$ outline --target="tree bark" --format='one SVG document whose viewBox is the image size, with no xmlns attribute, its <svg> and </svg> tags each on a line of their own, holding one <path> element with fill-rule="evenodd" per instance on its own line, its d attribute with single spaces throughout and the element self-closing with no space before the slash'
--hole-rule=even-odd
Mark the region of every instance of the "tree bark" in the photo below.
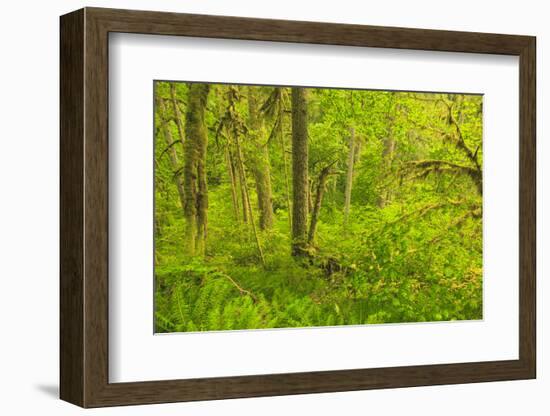
<svg viewBox="0 0 550 416">
<path fill-rule="evenodd" d="M 316 232 L 320 211 L 328 177 L 331 173 L 331 166 L 326 166 L 328 167 L 323 168 L 319 176 L 316 191 L 315 201 L 311 215 L 309 231 L 308 236 L 308 244 L 311 246 L 315 244 Z"/>
<path fill-rule="evenodd" d="M 292 164 L 293 194 L 292 247 L 291 251 L 293 256 L 303 256 L 307 255 L 307 226 L 308 204 L 308 144 L 307 121 L 307 106 L 306 91 L 302 88 L 292 88 Z"/>
<path fill-rule="evenodd" d="M 199 156 L 197 165 L 198 185 L 197 212 L 197 250 L 201 255 L 205 253 L 205 247 L 207 236 L 207 229 L 208 219 L 207 215 L 208 205 L 208 190 L 207 183 L 206 162 L 208 139 L 204 116 L 204 112 L 206 108 L 207 95 L 209 90 L 209 85 L 205 84 L 201 90 L 201 110 L 202 121 L 201 126 L 202 128 L 197 142 L 198 146 L 198 152 Z"/>
<path fill-rule="evenodd" d="M 170 90 L 172 106 L 173 111 L 175 120 L 182 145 L 184 142 L 185 136 L 184 132 L 183 119 L 180 109 L 177 102 L 176 93 L 176 87 L 174 83 L 170 83 Z"/>
<path fill-rule="evenodd" d="M 246 182 L 246 173 L 244 167 L 243 157 L 240 144 L 239 137 L 236 135 L 235 140 L 238 163 L 239 175 L 241 179 L 241 189 L 243 193 L 244 198 L 243 202 L 245 203 L 244 211 L 247 211 L 250 216 L 250 221 L 256 244 L 262 265 L 265 265 L 265 260 L 263 252 L 254 220 L 248 189 Z"/>
<path fill-rule="evenodd" d="M 238 176 L 240 188 L 240 194 L 241 198 L 242 208 L 243 223 L 246 224 L 248 223 L 248 210 L 246 198 L 247 198 L 246 191 L 247 187 L 246 182 L 246 177 L 243 176 L 239 174 Z M 238 169 L 240 169 L 239 166 Z"/>
<path fill-rule="evenodd" d="M 388 112 L 386 119 L 388 125 L 386 138 L 384 139 L 383 144 L 382 162 L 384 170 L 383 175 L 384 178 L 390 176 L 387 174 L 391 171 L 394 157 L 396 144 L 393 133 L 393 128 L 395 121 L 395 116 L 394 112 L 397 110 L 393 107 L 393 98 L 391 102 L 392 106 Z M 377 203 L 379 208 L 384 208 L 391 199 L 392 195 L 390 188 L 390 185 L 387 184 L 380 192 Z"/>
<path fill-rule="evenodd" d="M 345 189 L 344 218 L 344 227 L 347 228 L 349 220 L 350 207 L 351 203 L 351 196 L 353 180 L 354 164 L 356 144 L 355 141 L 355 131 L 353 127 L 350 130 L 350 138 L 348 158 L 347 174 L 346 178 Z"/>
<path fill-rule="evenodd" d="M 395 147 L 395 141 L 391 134 L 384 140 L 383 159 L 384 172 L 384 176 L 388 176 L 388 172 L 391 168 L 393 160 Z M 386 186 L 386 189 L 382 189 L 380 194 L 378 198 L 378 207 L 383 209 L 391 197 L 389 186 Z"/>
<path fill-rule="evenodd" d="M 173 138 L 168 125 L 168 121 L 166 121 L 166 107 L 163 100 L 158 100 L 159 108 L 161 111 L 161 121 L 162 129 L 166 144 L 172 170 L 180 201 L 181 206 L 185 217 L 185 197 L 184 186 L 182 176 L 179 172 L 180 169 L 178 157 L 174 144 Z"/>
<path fill-rule="evenodd" d="M 186 248 L 189 255 L 204 254 L 207 229 L 207 219 L 208 197 L 206 174 L 206 162 L 207 134 L 205 122 L 205 112 L 209 88 L 208 84 L 193 83 L 189 85 L 188 98 L 188 105 L 186 113 L 186 140 L 184 144 L 185 151 L 184 174 L 185 200 L 184 210 L 186 219 Z"/>
<path fill-rule="evenodd" d="M 262 230 L 270 229 L 273 224 L 272 190 L 271 183 L 269 153 L 267 141 L 265 137 L 265 127 L 261 116 L 260 118 L 257 91 L 258 87 L 248 87 L 249 132 L 250 138 L 254 149 L 247 154 L 247 158 L 250 163 L 250 167 L 255 179 L 259 214 L 259 225 Z"/>
<path fill-rule="evenodd" d="M 313 208 L 313 191 L 314 185 L 313 180 L 309 178 L 308 181 L 308 187 L 307 192 L 308 192 L 307 196 L 308 206 L 308 215 L 312 212 Z"/>
<path fill-rule="evenodd" d="M 288 216 L 289 230 L 293 229 L 292 228 L 292 221 L 290 189 L 287 158 L 285 145 L 284 130 L 284 106 L 283 89 L 281 86 L 278 90 L 278 99 L 279 100 L 278 107 L 278 125 L 281 148 L 282 155 L 286 189 L 287 208 Z"/>
<path fill-rule="evenodd" d="M 238 224 L 240 220 L 239 214 L 240 210 L 239 203 L 237 195 L 237 188 L 233 158 L 230 148 L 229 143 L 226 147 L 226 162 L 227 166 L 228 176 L 230 180 L 231 192 L 232 202 L 235 218 Z"/>
</svg>

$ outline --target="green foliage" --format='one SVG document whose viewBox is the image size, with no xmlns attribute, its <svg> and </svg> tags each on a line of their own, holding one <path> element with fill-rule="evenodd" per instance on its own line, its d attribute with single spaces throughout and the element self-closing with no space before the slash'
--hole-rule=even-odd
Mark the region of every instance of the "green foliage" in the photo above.
<svg viewBox="0 0 550 416">
<path fill-rule="evenodd" d="M 292 258 L 285 167 L 290 175 L 290 104 L 287 88 L 257 87 L 264 118 L 263 131 L 269 152 L 274 220 L 272 229 L 257 230 L 257 241 L 249 220 L 243 223 L 240 192 L 237 216 L 232 201 L 232 184 L 228 173 L 227 154 L 234 132 L 238 130 L 244 155 L 256 149 L 258 139 L 248 129 L 245 87 L 214 85 L 210 91 L 206 121 L 209 135 L 207 162 L 208 194 L 208 233 L 205 256 L 188 256 L 183 249 L 185 224 L 175 182 L 178 170 L 167 157 L 166 142 L 159 127 L 155 134 L 155 330 L 162 332 L 253 329 L 482 319 L 482 217 L 480 177 L 482 161 L 482 100 L 480 96 L 324 89 L 309 90 L 309 170 L 312 194 L 321 169 L 333 163 L 320 212 L 315 243 L 308 258 Z M 343 210 L 350 128 L 354 127 L 361 144 L 360 154 L 356 154 L 349 222 L 344 226 Z M 259 211 L 251 158 L 243 161 L 254 220 L 258 224 Z M 173 138 L 179 138 L 173 107 L 162 115 L 156 107 L 156 126 L 166 119 Z M 176 83 L 177 106 L 184 112 L 188 84 Z M 156 82 L 155 97 L 170 100 L 170 83 Z M 222 125 L 231 91 L 237 95 L 230 114 L 232 124 Z M 180 161 L 184 160 L 183 147 L 175 146 Z M 258 242 L 262 247 L 265 264 L 260 261 Z"/>
</svg>

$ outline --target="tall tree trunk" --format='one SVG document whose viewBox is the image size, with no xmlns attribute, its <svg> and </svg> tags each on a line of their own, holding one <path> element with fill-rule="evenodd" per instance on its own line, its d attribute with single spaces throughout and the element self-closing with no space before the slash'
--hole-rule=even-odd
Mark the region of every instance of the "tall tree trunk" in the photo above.
<svg viewBox="0 0 550 416">
<path fill-rule="evenodd" d="M 226 160 L 228 175 L 230 182 L 232 202 L 235 218 L 238 224 L 240 220 L 239 213 L 240 215 L 240 210 L 239 203 L 237 195 L 237 187 L 235 175 L 235 170 L 232 153 L 231 152 L 229 143 L 226 147 Z"/>
<path fill-rule="evenodd" d="M 316 192 L 315 201 L 311 215 L 309 231 L 308 236 L 308 243 L 310 246 L 315 244 L 316 230 L 321 207 L 324 193 L 325 191 L 327 180 L 331 172 L 331 166 L 326 166 L 328 167 L 323 168 L 319 176 L 317 186 Z"/>
<path fill-rule="evenodd" d="M 265 260 L 263 252 L 254 220 L 248 189 L 246 182 L 246 173 L 244 168 L 243 157 L 238 135 L 237 137 L 236 135 L 235 140 L 239 173 L 241 180 L 242 191 L 244 196 L 245 209 L 243 210 L 247 211 L 250 216 L 250 221 L 256 244 L 260 258 L 262 264 L 265 265 Z"/>
<path fill-rule="evenodd" d="M 278 115 L 278 127 L 282 153 L 284 172 L 286 189 L 287 209 L 288 214 L 289 230 L 292 229 L 291 199 L 290 194 L 290 187 L 288 169 L 288 165 L 285 145 L 284 132 L 284 111 L 283 104 L 284 106 L 283 95 L 283 89 L 282 87 L 278 89 L 279 94 Z"/>
<path fill-rule="evenodd" d="M 181 142 L 184 143 L 185 136 L 184 132 L 183 119 L 180 109 L 178 105 L 176 93 L 176 87 L 174 83 L 170 83 L 170 90 L 172 107 L 176 124 Z"/>
<path fill-rule="evenodd" d="M 248 216 L 247 197 L 245 189 L 247 189 L 246 181 L 246 177 L 239 174 L 237 176 L 239 181 L 239 185 L 240 191 L 242 209 L 243 223 L 246 224 L 248 223 Z M 237 171 L 241 168 L 237 167 Z"/>
<path fill-rule="evenodd" d="M 250 167 L 255 179 L 259 214 L 259 223 L 262 230 L 270 229 L 273 224 L 272 189 L 271 184 L 269 154 L 267 141 L 265 137 L 265 129 L 263 121 L 259 113 L 259 109 L 257 93 L 258 87 L 248 87 L 249 132 L 251 141 L 254 145 L 254 150 L 247 153 L 247 158 L 250 163 Z"/>
<path fill-rule="evenodd" d="M 312 212 L 313 208 L 313 194 L 314 182 L 310 177 L 308 180 L 309 184 L 308 185 L 308 192 L 307 196 L 308 204 L 308 214 Z"/>
<path fill-rule="evenodd" d="M 237 206 L 240 197 L 242 212 L 242 220 L 244 224 L 248 224 L 248 215 L 247 196 L 248 190 L 243 166 L 243 175 L 241 175 L 241 164 L 243 163 L 242 152 L 239 141 L 239 136 L 241 133 L 242 122 L 236 110 L 236 105 L 240 98 L 239 86 L 230 86 L 227 92 L 228 107 L 226 111 L 228 118 L 229 116 L 228 137 L 230 142 L 228 150 L 231 161 L 231 174 L 235 183 L 235 191 L 237 195 Z"/>
<path fill-rule="evenodd" d="M 348 158 L 347 174 L 346 178 L 345 189 L 344 218 L 344 227 L 347 228 L 349 219 L 350 206 L 351 202 L 351 196 L 353 180 L 354 164 L 356 144 L 355 141 L 355 130 L 352 126 L 350 129 L 350 138 Z"/>
<path fill-rule="evenodd" d="M 166 107 L 163 100 L 158 100 L 159 108 L 161 111 L 161 124 L 164 137 L 166 144 L 174 179 L 177 189 L 181 205 L 185 217 L 185 199 L 184 186 L 179 164 L 178 156 L 174 146 L 177 142 L 174 142 L 168 123 L 166 120 Z"/>
<path fill-rule="evenodd" d="M 388 126 L 387 130 L 387 134 L 383 142 L 382 162 L 384 170 L 383 174 L 384 178 L 383 182 L 386 182 L 385 186 L 380 192 L 377 203 L 379 208 L 384 208 L 391 199 L 392 198 L 391 187 L 392 184 L 388 184 L 386 178 L 390 176 L 389 174 L 392 168 L 395 151 L 396 142 L 393 133 L 393 128 L 395 121 L 395 115 L 396 107 L 393 106 L 393 96 L 390 102 L 391 106 L 386 117 L 386 121 Z"/>
<path fill-rule="evenodd" d="M 394 140 L 390 129 L 390 134 L 384 139 L 383 158 L 384 176 L 387 177 L 392 165 L 393 161 L 395 146 L 395 140 Z M 390 186 L 385 185 L 387 186 L 383 189 L 382 189 L 378 198 L 378 207 L 383 209 L 391 198 Z"/>
<path fill-rule="evenodd" d="M 307 232 L 308 198 L 308 143 L 307 120 L 307 106 L 306 91 L 302 88 L 292 88 L 292 166 L 293 188 L 292 243 L 292 256 L 302 256 L 307 255 Z"/>
<path fill-rule="evenodd" d="M 198 150 L 199 156 L 197 165 L 198 185 L 197 214 L 197 249 L 200 254 L 204 254 L 207 236 L 207 229 L 208 219 L 207 215 L 208 207 L 208 190 L 207 183 L 206 162 L 208 139 L 204 118 L 204 112 L 206 108 L 206 102 L 209 89 L 209 85 L 205 85 L 207 87 L 202 89 L 203 102 L 201 104 L 202 115 L 203 119 L 202 123 L 202 129 L 198 143 Z"/>
<path fill-rule="evenodd" d="M 209 88 L 208 84 L 193 83 L 189 85 L 188 96 L 188 105 L 186 113 L 186 140 L 184 144 L 185 151 L 184 174 L 185 202 L 184 210 L 186 219 L 186 247 L 189 255 L 204 254 L 206 236 L 208 199 L 206 175 L 206 163 L 207 133 L 205 123 L 205 112 Z"/>
</svg>

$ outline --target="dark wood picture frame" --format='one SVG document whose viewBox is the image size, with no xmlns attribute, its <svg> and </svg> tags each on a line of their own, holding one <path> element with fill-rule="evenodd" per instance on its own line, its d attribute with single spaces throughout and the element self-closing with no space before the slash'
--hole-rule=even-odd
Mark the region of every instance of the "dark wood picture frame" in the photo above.
<svg viewBox="0 0 550 416">
<path fill-rule="evenodd" d="M 535 168 L 536 42 L 535 37 L 306 22 L 92 8 L 86 8 L 62 16 L 60 21 L 61 111 L 60 198 L 60 395 L 62 399 L 83 407 L 91 407 L 328 392 L 508 380 L 530 379 L 536 376 L 535 258 L 536 188 Z M 109 383 L 108 373 L 108 37 L 110 32 L 305 43 L 509 55 L 519 56 L 520 76 L 519 122 L 519 166 L 519 360 L 514 360 L 280 374 L 122 383 Z"/>
</svg>

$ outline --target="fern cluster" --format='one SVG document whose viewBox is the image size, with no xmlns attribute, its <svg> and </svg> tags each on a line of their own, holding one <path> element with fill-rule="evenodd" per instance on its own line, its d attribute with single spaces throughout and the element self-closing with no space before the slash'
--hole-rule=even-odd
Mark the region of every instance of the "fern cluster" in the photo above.
<svg viewBox="0 0 550 416">
<path fill-rule="evenodd" d="M 337 236 L 324 242 L 332 249 L 318 252 L 315 257 L 305 260 L 296 260 L 287 255 L 288 239 L 284 234 L 285 221 L 278 222 L 270 237 L 271 244 L 266 248 L 266 267 L 258 266 L 254 243 L 242 239 L 242 232 L 226 233 L 226 239 L 213 249 L 219 254 L 209 258 L 167 257 L 166 265 L 156 266 L 156 323 L 158 332 L 176 332 L 325 326 L 480 319 L 482 315 L 481 265 L 471 260 L 447 239 L 456 237 L 449 235 L 436 244 L 426 245 L 435 231 L 424 223 L 434 220 L 426 217 L 420 222 L 398 223 L 389 226 L 390 221 L 382 222 L 371 215 L 355 219 L 357 224 L 352 241 L 363 239 L 361 245 L 348 244 Z M 373 223 L 386 224 L 383 228 L 375 230 L 376 237 L 362 230 L 373 229 Z M 474 239 L 470 246 L 462 244 L 462 250 L 482 250 Z M 337 270 L 327 270 L 327 262 L 338 260 Z"/>
</svg>

